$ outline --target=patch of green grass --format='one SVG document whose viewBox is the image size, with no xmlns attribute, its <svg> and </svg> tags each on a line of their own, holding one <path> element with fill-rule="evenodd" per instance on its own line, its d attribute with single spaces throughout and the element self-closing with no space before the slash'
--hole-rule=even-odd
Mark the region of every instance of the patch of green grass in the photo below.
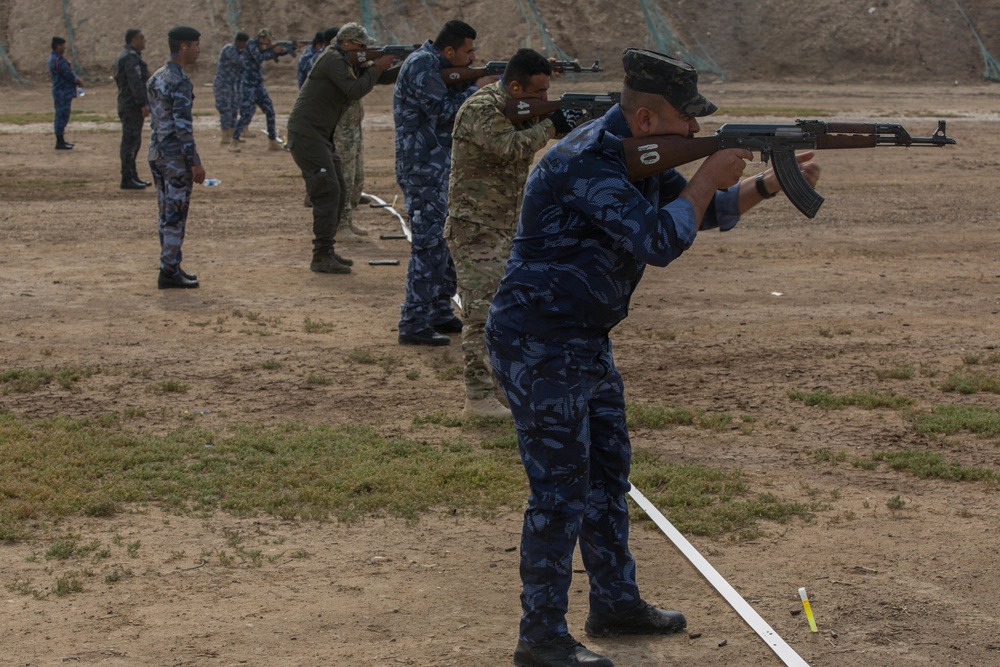
<svg viewBox="0 0 1000 667">
<path fill-rule="evenodd" d="M 388 374 L 395 368 L 402 364 L 402 358 L 396 355 L 386 354 L 377 354 L 369 348 L 364 347 L 351 350 L 347 355 L 347 359 L 355 363 L 370 365 L 377 365 L 382 367 Z"/>
<path fill-rule="evenodd" d="M 626 406 L 626 416 L 627 424 L 630 429 L 641 428 L 657 429 L 672 425 L 696 425 L 702 428 L 718 431 L 726 430 L 732 422 L 733 417 L 725 413 L 708 413 L 704 411 L 681 407 L 668 407 L 628 402 Z M 752 420 L 745 423 L 750 424 Z"/>
<path fill-rule="evenodd" d="M 1000 480 L 1000 474 L 993 470 L 976 466 L 966 466 L 953 462 L 947 462 L 940 453 L 922 449 L 914 449 L 896 452 L 874 452 L 871 460 L 885 462 L 894 470 L 907 472 L 922 479 L 933 478 L 954 481 L 987 481 L 994 482 Z"/>
<path fill-rule="evenodd" d="M 983 392 L 990 393 L 1000 393 L 1000 376 L 976 371 L 972 372 L 959 370 L 954 372 L 940 384 L 940 388 L 947 392 L 956 392 L 964 394 L 971 394 Z"/>
<path fill-rule="evenodd" d="M 312 384 L 325 386 L 333 384 L 334 380 L 332 377 L 320 374 L 310 373 L 306 380 L 308 384 Z"/>
<path fill-rule="evenodd" d="M 26 422 L 0 413 L 0 537 L 17 540 L 34 529 L 35 518 L 53 518 L 78 514 L 97 497 L 124 503 L 156 503 L 176 512 L 210 512 L 219 509 L 241 517 L 268 514 L 286 519 L 353 520 L 373 514 L 399 516 L 411 520 L 432 507 L 446 507 L 488 514 L 501 508 L 520 507 L 526 495 L 526 483 L 515 453 L 497 448 L 489 452 L 466 445 L 428 444 L 402 439 L 381 437 L 370 428 L 285 425 L 274 428 L 240 427 L 223 435 L 190 427 L 161 436 L 128 433 L 122 429 L 80 425 L 68 420 Z M 127 546 L 130 556 L 139 549 L 138 541 Z M 242 556 L 253 562 L 252 554 Z"/>
<path fill-rule="evenodd" d="M 915 370 L 913 366 L 896 366 L 891 368 L 877 369 L 875 370 L 875 374 L 878 379 L 910 379 L 913 377 Z"/>
<path fill-rule="evenodd" d="M 165 380 L 152 385 L 148 390 L 149 392 L 162 394 L 173 393 L 186 393 L 189 389 L 189 385 L 177 380 Z"/>
<path fill-rule="evenodd" d="M 304 320 L 304 332 L 310 334 L 330 333 L 335 326 L 331 323 L 320 320 L 314 321 L 307 316 Z"/>
<path fill-rule="evenodd" d="M 841 451 L 837 452 L 832 452 L 826 449 L 819 449 L 811 452 L 816 463 L 828 463 L 831 465 L 836 465 L 846 460 L 847 456 L 846 452 Z"/>
<path fill-rule="evenodd" d="M 270 359 L 263 362 L 262 367 L 268 370 L 275 370 L 281 367 L 280 362 L 275 359 Z"/>
<path fill-rule="evenodd" d="M 1000 410 L 977 406 L 965 405 L 936 406 L 930 413 L 923 413 L 916 416 L 914 420 L 914 429 L 921 434 L 935 434 L 950 435 L 963 431 L 968 431 L 986 437 L 995 437 L 1000 435 Z"/>
<path fill-rule="evenodd" d="M 677 529 L 684 533 L 714 537 L 726 534 L 738 539 L 748 539 L 761 534 L 760 521 L 767 520 L 785 523 L 796 517 L 807 519 L 825 506 L 816 502 L 806 504 L 782 500 L 772 494 L 754 494 L 738 470 L 725 470 L 696 465 L 685 465 L 666 462 L 645 449 L 634 452 L 631 479 L 647 498 L 665 514 Z M 633 506 L 630 510 L 633 520 L 648 521 L 640 510 Z"/>
<path fill-rule="evenodd" d="M 849 407 L 857 407 L 865 409 L 898 409 L 906 407 L 913 403 L 913 399 L 872 390 L 855 392 L 844 395 L 838 395 L 823 391 L 806 392 L 798 391 L 788 391 L 787 394 L 790 399 L 800 401 L 809 406 L 816 406 L 825 409 L 839 409 Z"/>
<path fill-rule="evenodd" d="M 62 388 L 72 390 L 78 382 L 101 372 L 100 367 L 93 366 L 81 368 L 71 367 L 52 370 L 44 369 L 16 369 L 0 371 L 0 394 L 6 395 L 12 392 L 17 393 L 29 393 L 53 382 L 57 383 Z"/>
</svg>

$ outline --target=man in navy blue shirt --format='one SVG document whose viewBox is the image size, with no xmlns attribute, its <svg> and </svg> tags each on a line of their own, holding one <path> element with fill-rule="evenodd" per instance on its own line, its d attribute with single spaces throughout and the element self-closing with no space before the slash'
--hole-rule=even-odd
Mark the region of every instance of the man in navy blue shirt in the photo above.
<svg viewBox="0 0 1000 667">
<path fill-rule="evenodd" d="M 588 650 L 570 635 L 566 621 L 573 552 L 578 541 L 589 580 L 590 611 L 584 629 L 589 636 L 678 633 L 687 626 L 682 613 L 660 609 L 642 599 L 636 583 L 635 562 L 628 548 L 628 494 L 631 446 L 626 426 L 624 388 L 613 358 L 608 332 L 627 315 L 630 299 L 647 265 L 665 266 L 691 246 L 699 229 L 731 230 L 745 211 L 781 189 L 771 168 L 756 179 L 740 179 L 751 153 L 743 149 L 720 150 L 706 159 L 689 181 L 673 169 L 631 183 L 620 151 L 622 138 L 661 135 L 691 136 L 701 130 L 697 119 L 717 110 L 697 89 L 697 72 L 690 65 L 651 51 L 626 49 L 623 56 L 625 76 L 621 101 L 604 116 L 577 128 L 548 151 L 529 177 L 512 252 L 487 320 L 486 335 L 494 372 L 508 400 L 518 434 L 519 450 L 531 486 L 521 542 L 522 615 L 513 664 L 523 667 L 613 667 L 611 660 Z M 820 173 L 809 152 L 798 157 L 804 177 L 814 185 Z"/>
</svg>

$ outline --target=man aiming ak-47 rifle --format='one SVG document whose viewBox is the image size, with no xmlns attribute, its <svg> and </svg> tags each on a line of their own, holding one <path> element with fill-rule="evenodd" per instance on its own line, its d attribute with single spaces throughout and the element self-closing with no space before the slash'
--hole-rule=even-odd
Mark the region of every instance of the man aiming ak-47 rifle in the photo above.
<svg viewBox="0 0 1000 667">
<path fill-rule="evenodd" d="M 523 667 L 614 667 L 611 660 L 590 651 L 571 636 L 566 618 L 574 548 L 578 541 L 589 577 L 590 610 L 583 630 L 596 636 L 672 634 L 687 627 L 683 614 L 654 607 L 643 599 L 636 583 L 635 562 L 628 548 L 628 509 L 626 504 L 631 451 L 625 416 L 624 387 L 612 355 L 608 334 L 627 314 L 629 301 L 647 265 L 665 266 L 692 245 L 699 229 L 733 229 L 744 212 L 780 188 L 771 169 L 765 170 L 758 187 L 753 179 L 740 180 L 751 151 L 739 148 L 721 150 L 708 157 L 689 181 L 672 169 L 632 182 L 618 148 L 606 139 L 665 135 L 692 136 L 700 130 L 698 119 L 717 109 L 697 91 L 697 73 L 692 66 L 654 52 L 629 48 L 623 54 L 625 77 L 621 101 L 602 117 L 579 126 L 549 150 L 529 176 L 511 256 L 493 301 L 485 331 L 493 369 L 512 412 L 530 492 L 522 530 L 520 567 L 522 616 L 513 664 Z M 803 178 L 815 185 L 820 171 L 809 151 L 797 157 Z"/>
</svg>

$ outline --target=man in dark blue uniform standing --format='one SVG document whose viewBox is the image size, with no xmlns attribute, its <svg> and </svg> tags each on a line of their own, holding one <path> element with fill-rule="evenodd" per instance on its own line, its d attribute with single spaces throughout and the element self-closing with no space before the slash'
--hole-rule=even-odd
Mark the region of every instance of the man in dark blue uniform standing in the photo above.
<svg viewBox="0 0 1000 667">
<path fill-rule="evenodd" d="M 117 109 L 122 125 L 122 138 L 120 148 L 121 176 L 121 189 L 144 189 L 151 184 L 139 179 L 136 166 L 136 160 L 141 144 L 142 131 L 145 118 L 149 115 L 146 87 L 146 83 L 149 78 L 148 67 L 140 55 L 145 46 L 145 37 L 140 29 L 128 29 L 125 34 L 125 46 L 116 58 L 113 68 L 113 76 L 118 89 Z"/>
<path fill-rule="evenodd" d="M 611 660 L 590 651 L 570 635 L 566 620 L 573 552 L 578 541 L 589 580 L 590 609 L 584 629 L 591 636 L 676 633 L 687 627 L 683 613 L 659 609 L 641 598 L 636 581 L 635 562 L 628 548 L 628 508 L 631 445 L 626 427 L 624 387 L 613 358 L 608 332 L 627 315 L 629 301 L 647 265 L 665 266 L 692 245 L 698 230 L 734 228 L 743 212 L 781 189 L 770 168 L 755 179 L 739 180 L 751 152 L 741 149 L 722 150 L 707 158 L 689 182 L 674 169 L 631 183 L 620 150 L 622 138 L 658 135 L 692 136 L 700 130 L 697 119 L 717 109 L 697 91 L 697 73 L 690 65 L 650 51 L 627 49 L 623 56 L 625 76 L 621 102 L 603 117 L 577 128 L 547 152 L 529 177 L 511 256 L 491 308 L 485 332 L 494 372 L 510 403 L 530 490 L 521 541 L 522 617 L 513 663 L 522 667 L 614 667 Z M 798 156 L 803 176 L 814 185 L 820 173 L 809 152 Z"/>
<path fill-rule="evenodd" d="M 64 132 L 70 117 L 72 101 L 77 95 L 78 88 L 82 86 L 82 81 L 74 74 L 72 67 L 64 56 L 66 48 L 66 40 L 60 37 L 53 37 L 51 41 L 51 52 L 48 62 L 48 66 L 52 83 L 52 92 L 55 110 L 54 129 L 56 140 L 55 150 L 71 150 L 74 144 L 65 141 Z"/>
</svg>

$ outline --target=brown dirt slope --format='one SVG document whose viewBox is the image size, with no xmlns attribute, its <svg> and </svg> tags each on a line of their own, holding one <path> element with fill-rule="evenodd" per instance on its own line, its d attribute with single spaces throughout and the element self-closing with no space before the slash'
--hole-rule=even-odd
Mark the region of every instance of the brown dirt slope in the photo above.
<svg viewBox="0 0 1000 667">
<path fill-rule="evenodd" d="M 503 2 L 364 0 L 360 3 L 337 0 L 325 3 L 314 0 L 182 0 L 166 3 L 119 2 L 115 0 L 77 0 L 66 6 L 58 0 L 6 0 L 0 9 L 0 39 L 20 72 L 42 84 L 51 35 L 70 35 L 74 58 L 92 81 L 106 78 L 127 27 L 142 27 L 150 38 L 146 57 L 151 64 L 163 62 L 167 54 L 164 34 L 172 25 L 189 24 L 201 29 L 206 55 L 195 76 L 207 81 L 214 68 L 214 55 L 237 29 L 252 31 L 268 25 L 281 37 L 307 38 L 321 28 L 361 19 L 384 41 L 417 42 L 432 36 L 445 20 L 461 17 L 480 30 L 480 55 L 485 59 L 503 59 L 521 45 L 543 50 L 552 42 L 570 56 L 584 60 L 600 59 L 608 65 L 609 77 L 617 78 L 620 49 L 627 45 L 661 46 L 671 32 L 677 37 L 680 50 L 715 62 L 728 81 L 764 80 L 850 82 L 881 81 L 947 83 L 974 83 L 983 77 L 984 57 L 967 23 L 953 3 L 922 0 L 847 0 L 842 2 L 802 3 L 791 0 L 721 0 L 666 2 L 639 0 L 607 3 L 542 0 Z M 989 0 L 962 0 L 961 4 L 988 50 L 1000 55 L 1000 5 Z"/>
</svg>

